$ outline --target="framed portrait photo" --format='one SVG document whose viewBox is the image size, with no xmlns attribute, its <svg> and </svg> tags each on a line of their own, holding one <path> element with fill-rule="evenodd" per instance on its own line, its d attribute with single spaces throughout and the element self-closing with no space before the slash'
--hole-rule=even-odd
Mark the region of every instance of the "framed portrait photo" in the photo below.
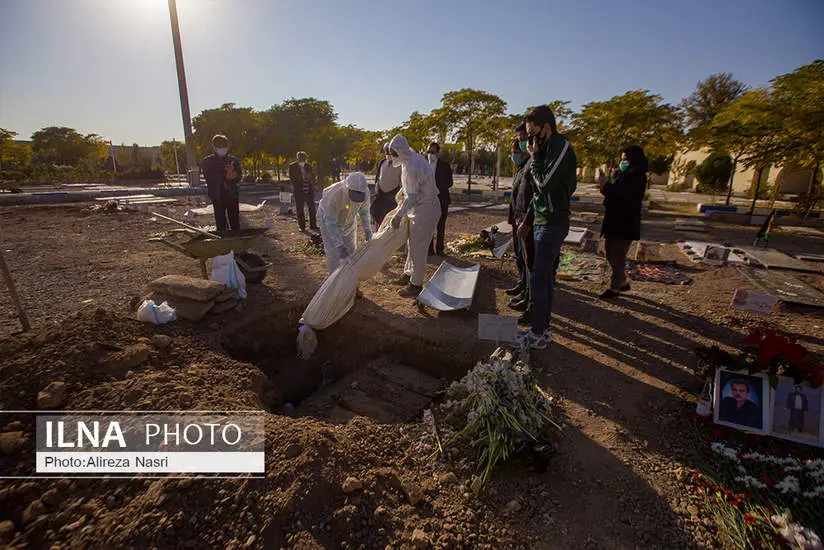
<svg viewBox="0 0 824 550">
<path fill-rule="evenodd" d="M 729 371 L 724 369 L 717 369 L 716 373 L 714 391 L 714 421 L 718 424 L 756 433 L 765 434 L 769 432 L 771 419 L 769 382 L 766 376 L 761 374 L 751 375 L 744 372 Z"/>
<path fill-rule="evenodd" d="M 821 446 L 822 438 L 822 410 L 824 394 L 824 387 L 813 389 L 807 384 L 796 384 L 792 378 L 779 377 L 779 383 L 771 392 L 771 406 L 772 416 L 771 431 L 774 436 L 810 445 Z"/>
</svg>

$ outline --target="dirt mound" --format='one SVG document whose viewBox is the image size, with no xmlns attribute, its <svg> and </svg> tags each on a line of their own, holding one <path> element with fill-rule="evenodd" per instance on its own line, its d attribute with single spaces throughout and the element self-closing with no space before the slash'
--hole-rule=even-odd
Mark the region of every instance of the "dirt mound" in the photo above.
<svg viewBox="0 0 824 550">
<path fill-rule="evenodd" d="M 510 526 L 502 502 L 471 499 L 460 481 L 417 452 L 422 434 L 416 425 L 380 424 L 360 416 L 341 426 L 319 420 L 268 413 L 266 417 L 266 479 L 103 479 L 21 480 L 0 484 L 0 516 L 13 520 L 14 530 L 7 542 L 12 546 L 83 548 L 124 547 L 193 548 L 300 547 L 384 548 L 387 544 L 420 547 L 530 547 Z M 75 315 L 59 326 L 0 340 L 0 409 L 9 410 L 37 409 L 39 392 L 54 381 L 65 382 L 65 397 L 58 410 L 260 409 L 278 411 L 279 393 L 257 367 L 227 357 L 213 338 L 183 324 L 155 327 L 99 310 Z M 28 439 L 20 452 L 0 456 L 0 466 L 6 475 L 31 475 L 34 464 L 34 416 L 7 414 L 0 418 L 0 431 L 22 431 Z"/>
</svg>

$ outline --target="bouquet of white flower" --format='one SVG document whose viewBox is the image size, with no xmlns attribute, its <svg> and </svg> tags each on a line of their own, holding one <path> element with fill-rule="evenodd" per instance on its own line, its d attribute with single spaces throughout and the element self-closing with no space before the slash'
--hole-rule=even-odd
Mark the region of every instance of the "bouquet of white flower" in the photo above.
<svg viewBox="0 0 824 550">
<path fill-rule="evenodd" d="M 532 443 L 536 445 L 547 442 L 554 431 L 562 428 L 553 418 L 553 398 L 538 386 L 526 362 L 514 361 L 511 353 L 498 348 L 487 361 L 480 362 L 462 379 L 453 383 L 447 390 L 447 399 L 440 407 L 440 416 L 443 421 L 444 447 L 460 441 L 467 442 L 478 450 L 480 455 L 478 470 L 480 474 L 473 477 L 472 490 L 478 494 L 483 488 L 496 464 L 509 458 L 521 443 Z"/>
</svg>

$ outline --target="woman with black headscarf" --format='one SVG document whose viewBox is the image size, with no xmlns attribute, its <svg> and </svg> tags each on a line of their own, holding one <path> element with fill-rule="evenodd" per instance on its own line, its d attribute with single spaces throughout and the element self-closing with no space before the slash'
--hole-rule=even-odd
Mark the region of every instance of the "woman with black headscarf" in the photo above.
<svg viewBox="0 0 824 550">
<path fill-rule="evenodd" d="M 604 196 L 605 213 L 601 234 L 605 239 L 605 247 L 606 257 L 612 271 L 610 286 L 600 297 L 604 299 L 617 297 L 620 292 L 631 290 L 627 280 L 625 267 L 627 254 L 632 242 L 640 239 L 641 217 L 641 207 L 647 184 L 648 161 L 641 147 L 636 145 L 622 148 L 621 161 L 609 181 L 602 172 L 598 181 L 601 192 Z"/>
</svg>

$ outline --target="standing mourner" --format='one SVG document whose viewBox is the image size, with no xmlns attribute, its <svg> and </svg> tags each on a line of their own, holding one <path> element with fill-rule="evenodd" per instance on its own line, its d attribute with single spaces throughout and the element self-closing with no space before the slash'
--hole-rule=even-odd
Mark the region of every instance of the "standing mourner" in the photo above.
<svg viewBox="0 0 824 550">
<path fill-rule="evenodd" d="M 331 172 L 334 182 L 340 181 L 341 173 L 341 169 L 339 164 L 338 159 L 333 157 L 331 163 Z"/>
<path fill-rule="evenodd" d="M 392 162 L 392 158 L 389 152 L 389 143 L 385 143 L 384 148 L 385 158 L 381 160 L 377 168 L 375 181 L 376 185 L 376 196 L 372 205 L 372 218 L 379 227 L 385 216 L 397 206 L 395 198 L 401 187 L 401 166 Z"/>
<path fill-rule="evenodd" d="M 509 223 L 515 229 L 526 219 L 531 207 L 533 192 L 533 183 L 529 160 L 529 155 L 526 151 L 526 140 L 516 139 L 512 145 L 511 159 L 517 170 L 513 180 L 509 209 Z M 523 313 L 518 322 L 525 324 L 531 323 L 532 317 L 531 297 L 529 289 L 534 255 L 534 241 L 531 230 L 523 239 L 516 234 L 513 242 L 515 249 L 516 260 L 519 276 L 518 284 L 505 292 L 513 297 L 509 304 L 510 308 Z"/>
<path fill-rule="evenodd" d="M 322 224 L 321 231 L 329 275 L 342 263 L 349 262 L 351 256 L 357 248 L 357 218 L 360 217 L 365 240 L 370 241 L 372 237 L 372 232 L 369 209 L 369 190 L 365 176 L 359 172 L 352 172 L 345 180 L 334 183 L 323 191 L 317 212 Z"/>
<path fill-rule="evenodd" d="M 570 205 L 571 198 L 577 186 L 577 162 L 575 152 L 566 136 L 558 133 L 554 113 L 546 106 L 540 106 L 531 110 L 525 118 L 528 141 L 528 150 L 532 156 L 531 167 L 535 187 L 530 212 L 518 228 L 518 236 L 525 239 L 532 229 L 534 240 L 534 262 L 531 279 L 532 328 L 521 332 L 520 340 L 534 349 L 544 349 L 552 339 L 550 324 L 554 293 L 554 273 L 563 243 L 569 231 Z"/>
<path fill-rule="evenodd" d="M 213 205 L 215 219 L 217 230 L 239 230 L 239 195 L 237 183 L 241 181 L 242 172 L 239 159 L 228 154 L 229 148 L 229 140 L 225 135 L 217 134 L 211 140 L 215 153 L 204 158 L 202 162 L 202 166 L 204 177 L 207 183 L 208 195 Z"/>
<path fill-rule="evenodd" d="M 439 158 L 440 148 L 438 142 L 431 142 L 428 148 L 427 157 L 434 170 L 436 184 L 439 194 L 439 200 L 441 207 L 441 215 L 437 225 L 436 237 L 430 245 L 429 250 L 429 254 L 443 256 L 445 247 L 444 243 L 446 222 L 448 214 L 449 205 L 451 204 L 450 189 L 453 185 L 453 176 L 451 168 L 448 164 Z"/>
<path fill-rule="evenodd" d="M 626 275 L 626 257 L 632 242 L 640 239 L 642 202 L 646 189 L 647 181 L 648 161 L 641 147 L 634 145 L 622 149 L 620 165 L 608 181 L 602 171 L 598 177 L 598 183 L 604 198 L 605 211 L 601 234 L 605 239 L 605 247 L 606 257 L 612 271 L 610 287 L 599 296 L 603 299 L 615 298 L 620 292 L 630 290 Z"/>
<path fill-rule="evenodd" d="M 311 166 L 307 161 L 308 155 L 302 151 L 297 153 L 297 161 L 289 164 L 289 175 L 293 188 L 293 193 L 295 197 L 298 223 L 301 231 L 305 231 L 305 210 L 308 206 L 309 213 L 310 229 L 314 231 L 319 231 L 316 221 L 314 187 L 314 174 Z"/>
<path fill-rule="evenodd" d="M 392 283 L 406 286 L 397 293 L 404 297 L 415 297 L 420 293 L 426 273 L 427 257 L 427 249 L 430 244 L 441 214 L 437 188 L 433 171 L 428 161 L 421 155 L 411 149 L 405 137 L 397 134 L 390 142 L 390 152 L 393 164 L 401 164 L 401 179 L 404 198 L 397 212 L 392 219 L 391 224 L 393 228 L 398 229 L 404 217 L 409 219 L 409 235 L 407 243 L 408 253 L 403 275 Z"/>
</svg>

